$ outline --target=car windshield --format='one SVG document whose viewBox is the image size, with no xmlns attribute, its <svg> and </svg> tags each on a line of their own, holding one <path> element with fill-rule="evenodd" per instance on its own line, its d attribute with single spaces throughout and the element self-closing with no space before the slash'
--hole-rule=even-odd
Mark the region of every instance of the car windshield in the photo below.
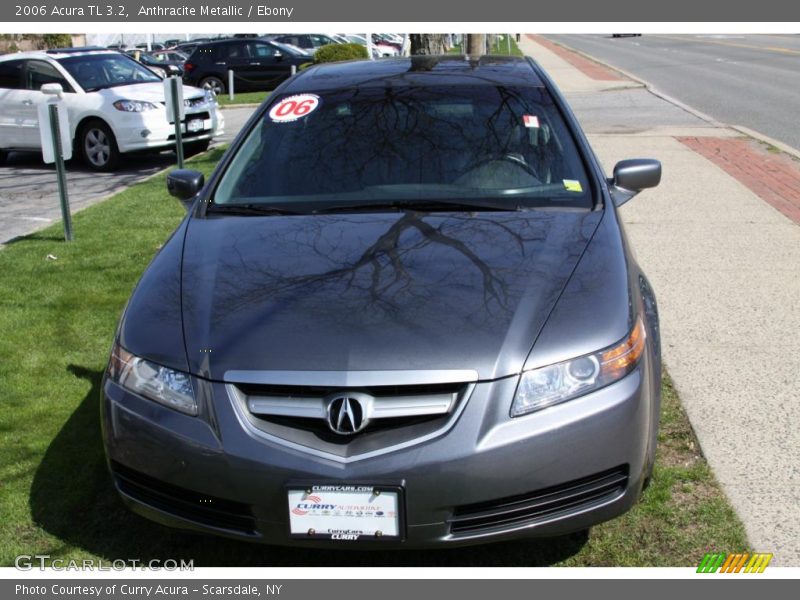
<svg viewBox="0 0 800 600">
<path fill-rule="evenodd" d="M 593 203 L 587 174 L 570 133 L 549 93 L 541 87 L 512 87 L 485 84 L 442 86 L 370 86 L 308 94 L 278 96 L 255 124 L 222 177 L 212 202 L 217 205 L 244 205 L 257 209 L 261 204 L 293 211 L 393 205 L 428 202 L 432 205 L 451 205 L 460 201 L 475 207 L 480 199 L 499 209 L 518 210 L 540 207 L 591 208 Z"/>
<path fill-rule="evenodd" d="M 117 53 L 65 57 L 58 60 L 86 92 L 91 92 L 106 88 L 146 82 L 161 82 L 160 78 L 151 71 L 137 62 L 133 58 Z"/>
</svg>

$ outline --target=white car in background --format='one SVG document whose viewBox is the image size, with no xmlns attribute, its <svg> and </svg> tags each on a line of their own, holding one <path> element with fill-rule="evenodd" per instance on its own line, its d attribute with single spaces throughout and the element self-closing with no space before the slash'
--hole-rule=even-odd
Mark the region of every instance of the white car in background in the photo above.
<svg viewBox="0 0 800 600">
<path fill-rule="evenodd" d="M 399 53 L 397 49 L 391 46 L 383 44 L 379 42 L 373 42 L 372 47 L 376 58 L 385 57 L 397 56 Z M 350 43 L 355 43 L 363 46 L 367 45 L 366 37 L 358 34 L 339 34 Z"/>
<path fill-rule="evenodd" d="M 43 84 L 61 84 L 76 153 L 92 170 L 111 171 L 119 165 L 121 154 L 137 151 L 160 151 L 174 146 L 174 125 L 167 121 L 163 80 L 133 59 L 117 51 L 95 48 L 70 49 L 16 53 L 0 56 L 0 163 L 9 150 L 32 151 L 41 149 L 37 107 L 49 98 L 40 91 Z M 207 150 L 212 139 L 224 131 L 224 120 L 212 92 L 188 86 L 182 86 L 186 117 L 182 127 L 186 154 Z"/>
</svg>

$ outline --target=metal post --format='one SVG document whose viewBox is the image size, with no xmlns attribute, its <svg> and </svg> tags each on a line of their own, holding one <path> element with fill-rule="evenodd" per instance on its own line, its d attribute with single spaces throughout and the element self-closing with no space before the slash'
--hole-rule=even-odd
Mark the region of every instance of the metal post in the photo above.
<svg viewBox="0 0 800 600">
<path fill-rule="evenodd" d="M 172 77 L 170 83 L 172 90 L 172 105 L 175 130 L 176 151 L 177 159 L 177 165 L 179 169 L 183 169 L 184 165 L 184 158 L 182 136 L 180 115 L 181 113 L 178 98 L 178 82 L 177 77 Z"/>
<path fill-rule="evenodd" d="M 234 73 L 233 69 L 228 69 L 228 84 L 229 100 L 232 101 L 234 100 Z"/>
<path fill-rule="evenodd" d="M 50 103 L 48 107 L 53 143 L 57 180 L 65 238 L 66 241 L 72 241 L 73 237 L 71 217 L 65 172 L 65 167 L 63 157 L 58 109 L 56 103 Z"/>
<path fill-rule="evenodd" d="M 291 71 L 291 75 L 293 76 L 295 75 L 297 70 L 297 66 L 293 64 L 290 69 Z"/>
<path fill-rule="evenodd" d="M 368 58 L 371 60 L 374 60 L 373 48 L 372 35 L 371 33 L 365 33 L 366 42 L 366 46 L 368 54 Z"/>
<path fill-rule="evenodd" d="M 511 35 L 510 33 L 506 33 L 507 43 L 507 50 L 509 57 L 511 54 Z"/>
</svg>

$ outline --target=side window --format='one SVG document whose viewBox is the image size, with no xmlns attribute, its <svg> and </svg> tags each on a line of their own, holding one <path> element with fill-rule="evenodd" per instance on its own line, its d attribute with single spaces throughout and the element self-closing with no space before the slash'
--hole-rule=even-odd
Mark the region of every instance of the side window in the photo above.
<svg viewBox="0 0 800 600">
<path fill-rule="evenodd" d="M 226 57 L 229 59 L 241 59 L 248 58 L 248 53 L 247 44 L 241 43 L 232 43 L 225 46 L 226 51 Z"/>
<path fill-rule="evenodd" d="M 308 36 L 310 38 L 311 44 L 314 48 L 318 48 L 318 47 L 332 43 L 335 41 L 325 36 L 313 34 Z"/>
<path fill-rule="evenodd" d="M 284 36 L 278 40 L 282 43 L 290 44 L 302 48 L 302 41 L 301 36 Z"/>
<path fill-rule="evenodd" d="M 272 57 L 276 54 L 276 49 L 272 46 L 268 44 L 258 43 L 251 43 L 250 48 L 251 56 L 259 58 L 267 58 Z"/>
<path fill-rule="evenodd" d="M 21 89 L 21 74 L 24 61 L 22 60 L 11 60 L 9 61 L 0 62 L 0 88 L 7 89 Z"/>
<path fill-rule="evenodd" d="M 44 84 L 52 83 L 56 83 L 60 84 L 65 92 L 73 92 L 73 89 L 60 72 L 52 65 L 43 61 L 31 60 L 27 62 L 25 70 L 25 89 L 39 91 Z"/>
</svg>

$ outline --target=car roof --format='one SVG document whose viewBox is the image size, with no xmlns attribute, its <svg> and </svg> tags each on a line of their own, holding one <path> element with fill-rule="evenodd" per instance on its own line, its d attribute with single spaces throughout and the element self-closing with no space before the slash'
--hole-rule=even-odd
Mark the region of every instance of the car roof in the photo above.
<svg viewBox="0 0 800 600">
<path fill-rule="evenodd" d="M 534 62 L 521 57 L 499 56 L 486 55 L 476 59 L 463 55 L 447 55 L 437 56 L 424 55 L 420 56 L 351 61 L 323 64 L 308 68 L 290 80 L 282 91 L 294 93 L 359 86 L 363 87 L 392 85 L 409 86 L 477 84 L 541 87 L 545 86 Z"/>
</svg>

